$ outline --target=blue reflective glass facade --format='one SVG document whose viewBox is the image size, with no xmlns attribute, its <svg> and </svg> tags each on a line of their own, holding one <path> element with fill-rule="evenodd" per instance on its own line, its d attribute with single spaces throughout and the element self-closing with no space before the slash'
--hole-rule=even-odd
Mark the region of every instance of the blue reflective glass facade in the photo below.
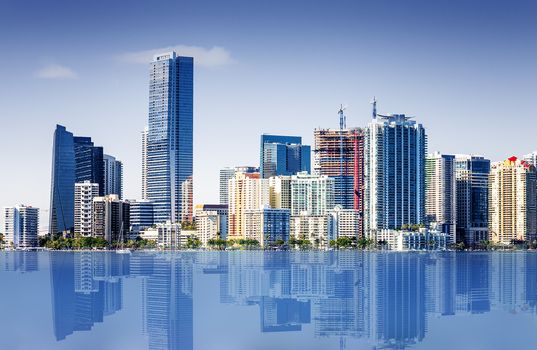
<svg viewBox="0 0 537 350">
<path fill-rule="evenodd" d="M 154 202 L 154 214 L 155 222 L 162 222 L 168 220 L 175 222 L 180 221 L 182 209 L 182 186 L 192 176 L 193 170 L 193 58 L 177 56 L 175 52 L 156 55 L 150 66 L 149 107 L 149 125 L 147 143 L 147 198 Z"/>
<path fill-rule="evenodd" d="M 104 196 L 104 171 L 103 148 L 95 146 L 90 137 L 80 137 L 74 136 L 74 141 L 75 161 L 76 165 L 75 174 L 75 182 L 81 182 L 88 181 L 99 184 L 99 195 Z"/>
<path fill-rule="evenodd" d="M 56 235 L 66 231 L 72 231 L 74 228 L 74 194 L 75 172 L 75 158 L 73 134 L 67 131 L 64 126 L 57 125 L 54 135 L 53 142 L 52 167 L 51 182 L 51 195 L 50 212 L 49 231 L 52 235 Z"/>
<path fill-rule="evenodd" d="M 260 172 L 262 178 L 268 178 L 279 175 L 293 175 L 299 172 L 304 171 L 311 172 L 311 147 L 307 145 L 302 145 L 302 138 L 295 136 L 285 136 L 261 134 L 260 157 Z"/>
</svg>

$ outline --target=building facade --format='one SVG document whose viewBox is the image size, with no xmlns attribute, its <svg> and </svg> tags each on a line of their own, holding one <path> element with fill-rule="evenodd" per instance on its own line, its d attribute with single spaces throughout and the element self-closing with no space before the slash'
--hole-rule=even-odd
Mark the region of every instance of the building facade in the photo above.
<svg viewBox="0 0 537 350">
<path fill-rule="evenodd" d="M 425 182 L 426 198 L 425 202 L 426 216 L 426 223 L 429 227 L 448 234 L 450 243 L 454 243 L 458 241 L 456 237 L 456 206 L 457 202 L 456 191 L 455 160 L 455 156 L 436 152 L 428 155 L 426 159 L 425 168 Z"/>
<path fill-rule="evenodd" d="M 311 147 L 307 145 L 302 145 L 302 138 L 295 136 L 285 136 L 265 134 L 261 135 L 260 154 L 260 169 L 261 177 L 267 179 L 273 176 L 284 175 L 293 175 L 299 172 L 305 171 L 309 173 L 311 170 Z"/>
<path fill-rule="evenodd" d="M 536 190 L 537 182 L 535 166 L 525 161 L 513 156 L 502 162 L 493 163 L 489 177 L 489 238 L 494 242 L 504 244 L 511 244 L 513 240 L 519 240 L 529 242 L 536 240 L 537 230 Z"/>
<path fill-rule="evenodd" d="M 344 237 L 353 238 L 357 239 L 360 238 L 360 223 L 360 214 L 357 210 L 351 209 L 344 209 L 340 206 L 336 204 L 336 207 L 328 213 L 328 239 L 336 239 L 340 237 Z"/>
<path fill-rule="evenodd" d="M 195 210 L 195 215 L 196 227 L 199 228 L 199 223 L 198 218 L 200 214 L 201 216 L 204 212 L 208 212 L 215 213 L 218 217 L 217 230 L 216 234 L 222 239 L 226 239 L 228 234 L 228 205 L 216 204 L 197 204 Z"/>
<path fill-rule="evenodd" d="M 123 193 L 123 166 L 122 162 L 118 160 L 114 157 L 106 154 L 103 155 L 104 177 L 104 195 L 116 194 L 122 199 Z"/>
<path fill-rule="evenodd" d="M 133 234 L 138 234 L 147 228 L 151 227 L 154 223 L 153 202 L 146 200 L 132 200 L 134 201 L 129 201 L 130 205 L 130 232 Z"/>
<path fill-rule="evenodd" d="M 375 239 L 377 232 L 384 229 L 397 229 L 406 224 L 425 224 L 425 170 L 426 136 L 424 127 L 402 114 L 394 114 L 387 116 L 377 115 L 375 106 L 372 120 L 365 131 L 364 164 L 364 233 L 369 237 Z"/>
<path fill-rule="evenodd" d="M 304 213 L 308 215 L 325 215 L 330 210 L 335 207 L 335 180 L 325 175 L 311 175 L 305 172 L 291 176 L 291 215 L 295 216 Z"/>
<path fill-rule="evenodd" d="M 220 204 L 223 204 L 227 205 L 228 203 L 228 192 L 229 180 L 233 178 L 235 174 L 235 168 L 227 167 L 219 170 L 219 199 Z"/>
<path fill-rule="evenodd" d="M 93 210 L 93 199 L 99 196 L 99 185 L 96 183 L 92 183 L 89 181 L 78 183 L 75 184 L 75 198 L 74 202 L 75 206 L 74 210 L 75 224 L 74 231 L 75 235 L 87 237 L 92 235 L 93 227 L 93 222 L 92 218 Z"/>
<path fill-rule="evenodd" d="M 298 239 L 303 238 L 309 240 L 313 246 L 322 249 L 328 248 L 330 240 L 335 238 L 329 236 L 328 225 L 328 215 L 309 215 L 305 213 L 301 213 L 303 214 L 290 216 L 290 236 Z"/>
<path fill-rule="evenodd" d="M 456 197 L 457 216 L 456 229 L 457 242 L 463 242 L 470 247 L 480 242 L 488 239 L 488 189 L 490 166 L 490 161 L 481 156 L 473 155 L 461 155 L 455 156 Z"/>
<path fill-rule="evenodd" d="M 290 209 L 274 209 L 266 206 L 258 209 L 251 209 L 245 210 L 245 231 L 244 238 L 257 240 L 260 244 L 261 247 L 266 247 L 279 241 L 288 242 L 290 233 Z"/>
<path fill-rule="evenodd" d="M 148 169 L 147 165 L 148 163 L 147 150 L 148 128 L 149 127 L 145 127 L 141 134 L 141 151 L 142 156 L 141 163 L 142 167 L 141 172 L 141 178 L 142 182 L 141 187 L 141 200 L 147 200 L 147 179 Z"/>
<path fill-rule="evenodd" d="M 276 176 L 269 178 L 269 186 L 270 206 L 273 208 L 287 209 L 291 209 L 291 176 Z"/>
<path fill-rule="evenodd" d="M 229 212 L 228 223 L 228 238 L 238 238 L 245 237 L 244 214 L 245 210 L 257 209 L 262 206 L 270 204 L 268 183 L 268 179 L 261 179 L 259 173 L 250 173 L 236 172 L 234 177 L 229 181 L 228 194 L 229 192 L 228 205 Z"/>
<path fill-rule="evenodd" d="M 110 243 L 126 240 L 130 226 L 130 207 L 129 202 L 122 200 L 116 195 L 108 195 L 103 197 L 95 197 L 93 200 L 93 212 L 92 216 L 93 224 L 93 235 L 96 237 L 101 237 Z"/>
<path fill-rule="evenodd" d="M 39 209 L 30 206 L 21 205 L 17 206 L 4 208 L 4 230 L 6 245 L 15 248 L 30 248 L 38 246 L 39 214 Z"/>
<path fill-rule="evenodd" d="M 73 136 L 74 143 L 75 163 L 76 164 L 75 171 L 76 183 L 87 181 L 93 183 L 97 183 L 99 186 L 99 195 L 104 195 L 104 157 L 103 148 L 95 145 L 90 137 Z"/>
<path fill-rule="evenodd" d="M 183 200 L 182 201 L 183 185 L 191 179 L 193 172 L 193 58 L 177 56 L 175 52 L 169 52 L 154 56 L 149 69 L 149 111 L 147 141 L 147 199 L 154 201 L 154 214 L 155 222 L 164 222 L 168 220 L 175 222 L 181 221 Z"/>
</svg>

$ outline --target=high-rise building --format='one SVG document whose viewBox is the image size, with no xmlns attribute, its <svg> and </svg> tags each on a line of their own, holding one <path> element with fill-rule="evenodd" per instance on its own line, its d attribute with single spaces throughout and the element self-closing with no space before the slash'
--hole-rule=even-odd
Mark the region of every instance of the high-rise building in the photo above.
<svg viewBox="0 0 537 350">
<path fill-rule="evenodd" d="M 324 215 L 335 206 L 334 191 L 335 193 L 335 180 L 325 175 L 311 175 L 305 172 L 291 176 L 291 215 L 295 216 L 304 213 L 308 215 Z"/>
<path fill-rule="evenodd" d="M 50 206 L 49 233 L 52 235 L 61 235 L 67 233 L 71 233 L 74 229 L 74 198 L 75 170 L 76 166 L 75 161 L 75 156 L 73 134 L 63 126 L 57 124 L 53 139 L 52 164 L 51 183 Z"/>
<path fill-rule="evenodd" d="M 228 203 L 228 192 L 229 180 L 234 177 L 235 173 L 235 168 L 226 167 L 226 168 L 221 169 L 219 173 L 219 192 L 220 204 L 224 204 L 227 205 Z"/>
<path fill-rule="evenodd" d="M 220 238 L 225 239 L 227 238 L 228 230 L 228 205 L 218 204 L 198 204 L 195 209 L 196 225 L 198 232 L 200 228 L 198 218 L 206 212 L 210 212 L 210 216 L 212 221 L 212 213 L 216 213 L 218 217 L 218 222 L 216 227 L 217 231 L 216 234 L 218 234 Z"/>
<path fill-rule="evenodd" d="M 147 174 L 148 170 L 147 163 L 148 162 L 147 155 L 147 145 L 148 131 L 148 127 L 145 127 L 141 134 L 142 147 L 142 188 L 141 199 L 146 201 L 147 197 Z"/>
<path fill-rule="evenodd" d="M 116 195 L 108 195 L 103 197 L 95 197 L 93 200 L 93 211 L 92 215 L 93 227 L 93 235 L 97 237 L 101 237 L 105 239 L 110 243 L 119 241 L 127 238 L 128 231 L 130 227 L 130 207 L 129 202 L 122 200 Z"/>
<path fill-rule="evenodd" d="M 17 206 L 4 208 L 4 231 L 6 244 L 15 248 L 29 248 L 38 246 L 39 210 L 40 209 L 29 206 L 21 205 Z"/>
<path fill-rule="evenodd" d="M 102 147 L 95 147 L 90 137 L 78 137 L 67 131 L 65 126 L 57 125 L 54 133 L 51 182 L 51 191 L 49 233 L 53 235 L 66 235 L 71 234 L 74 230 L 74 197 L 75 183 L 80 182 L 88 181 L 99 184 L 99 193 L 101 196 L 104 192 L 104 170 L 103 151 Z"/>
<path fill-rule="evenodd" d="M 532 242 L 537 238 L 537 225 L 536 194 L 537 178 L 535 166 L 514 156 L 502 162 L 493 163 L 489 177 L 489 237 L 494 242 L 505 244 L 510 244 L 514 240 L 520 240 Z"/>
<path fill-rule="evenodd" d="M 265 247 L 278 241 L 282 241 L 286 242 L 289 240 L 290 228 L 290 209 L 273 209 L 265 205 L 264 207 L 256 209 L 249 209 L 244 211 L 245 233 L 244 238 L 249 239 L 254 239 L 259 242 L 261 247 Z"/>
<path fill-rule="evenodd" d="M 328 213 L 328 221 L 327 225 L 328 235 L 329 239 L 336 239 L 340 237 L 356 238 L 357 239 L 359 238 L 360 226 L 360 215 L 358 211 L 354 209 L 344 209 L 340 206 L 336 204 L 336 207 Z"/>
<path fill-rule="evenodd" d="M 269 178 L 269 184 L 270 206 L 273 208 L 287 209 L 291 209 L 291 176 L 276 176 Z"/>
<path fill-rule="evenodd" d="M 285 136 L 261 134 L 260 157 L 260 169 L 261 177 L 267 179 L 273 176 L 282 175 L 293 175 L 299 172 L 305 171 L 309 173 L 311 168 L 311 147 L 307 145 L 302 145 L 302 138 L 295 136 Z"/>
<path fill-rule="evenodd" d="M 454 243 L 457 241 L 456 236 L 456 189 L 455 166 L 455 156 L 443 154 L 436 152 L 426 156 L 425 171 L 425 185 L 426 197 L 425 201 L 426 213 L 426 223 L 441 232 L 448 234 L 450 238 L 450 243 Z"/>
<path fill-rule="evenodd" d="M 92 219 L 93 209 L 93 199 L 99 196 L 99 185 L 95 183 L 91 183 L 90 181 L 85 181 L 80 183 L 75 183 L 74 214 L 74 231 L 75 235 L 88 236 L 92 236 L 92 227 L 93 223 Z"/>
<path fill-rule="evenodd" d="M 262 206 L 269 204 L 269 191 L 267 179 L 261 179 L 259 173 L 248 173 L 236 172 L 234 177 L 229 182 L 229 194 L 228 207 L 229 211 L 228 222 L 228 237 L 235 238 L 244 237 L 246 233 L 244 225 L 244 214 L 245 210 L 253 209 L 257 209 Z"/>
<path fill-rule="evenodd" d="M 197 238 L 202 242 L 202 246 L 206 247 L 209 240 L 213 239 L 220 238 L 219 234 L 220 230 L 220 222 L 218 213 L 215 211 L 201 211 L 196 213 L 196 234 Z"/>
<path fill-rule="evenodd" d="M 153 211 L 153 202 L 146 200 L 137 200 L 129 201 L 130 205 L 130 232 L 137 235 L 141 231 L 152 226 L 154 224 Z"/>
<path fill-rule="evenodd" d="M 121 161 L 116 160 L 116 158 L 109 155 L 105 154 L 103 155 L 104 177 L 104 195 L 117 194 L 122 199 L 123 189 L 123 165 Z"/>
<path fill-rule="evenodd" d="M 342 129 L 315 129 L 314 134 L 314 173 L 320 175 L 325 175 L 335 179 L 335 204 L 341 205 L 344 209 L 355 209 L 362 212 L 363 184 L 363 152 L 364 138 L 363 130 L 358 128 L 344 128 Z"/>
<path fill-rule="evenodd" d="M 74 136 L 75 163 L 76 165 L 75 169 L 76 181 L 77 182 L 91 181 L 90 182 L 99 184 L 99 195 L 104 195 L 104 159 L 103 148 L 95 146 L 90 137 L 82 137 Z"/>
<path fill-rule="evenodd" d="M 373 120 L 369 124 L 365 131 L 364 164 L 364 232 L 368 237 L 375 238 L 379 230 L 388 229 L 397 229 L 405 225 L 425 224 L 425 158 L 427 141 L 424 127 L 403 114 L 381 115 L 376 115 L 376 102 L 374 102 Z"/>
<path fill-rule="evenodd" d="M 193 174 L 193 58 L 177 56 L 175 51 L 156 55 L 150 65 L 149 98 L 149 124 L 147 138 L 147 199 L 154 201 L 154 214 L 155 222 L 164 222 L 169 220 L 173 223 L 181 220 L 183 203 L 182 196 L 184 183 L 189 181 Z"/>
<path fill-rule="evenodd" d="M 192 176 L 184 181 L 181 187 L 182 194 L 181 197 L 182 201 L 181 210 L 182 208 L 181 217 L 181 222 L 193 222 L 193 185 Z"/>
<path fill-rule="evenodd" d="M 490 169 L 490 161 L 481 156 L 471 155 L 455 155 L 455 162 L 456 192 L 456 206 L 457 210 L 456 219 L 456 236 L 458 242 L 464 242 L 467 246 L 471 246 L 484 240 L 488 240 L 488 180 Z"/>
</svg>

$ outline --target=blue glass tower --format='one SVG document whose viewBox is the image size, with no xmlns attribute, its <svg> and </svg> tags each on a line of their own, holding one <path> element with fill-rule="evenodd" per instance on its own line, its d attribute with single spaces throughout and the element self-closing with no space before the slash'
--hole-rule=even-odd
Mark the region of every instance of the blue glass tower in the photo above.
<svg viewBox="0 0 537 350">
<path fill-rule="evenodd" d="M 67 131 L 64 126 L 57 125 L 54 133 L 52 163 L 51 186 L 51 194 L 50 213 L 49 230 L 50 234 L 55 235 L 73 231 L 74 227 L 74 194 L 75 172 L 75 158 L 73 134 Z"/>
<path fill-rule="evenodd" d="M 149 106 L 149 125 L 147 141 L 147 199 L 154 201 L 154 218 L 156 223 L 168 220 L 175 222 L 180 221 L 183 203 L 182 199 L 183 185 L 188 185 L 188 180 L 192 177 L 193 169 L 193 58 L 177 56 L 175 52 L 156 55 L 150 65 Z"/>
<path fill-rule="evenodd" d="M 261 134 L 260 161 L 260 172 L 262 178 L 268 178 L 279 175 L 293 175 L 304 170 L 310 173 L 311 167 L 311 147 L 307 145 L 302 145 L 302 138 L 295 136 L 284 136 Z"/>
<path fill-rule="evenodd" d="M 53 235 L 59 235 L 72 232 L 74 228 L 74 188 L 76 182 L 81 182 L 88 181 L 99 184 L 99 193 L 103 196 L 104 184 L 104 175 L 103 148 L 95 146 L 90 137 L 78 137 L 67 131 L 65 126 L 57 125 L 54 135 L 52 164 L 49 232 Z"/>
</svg>

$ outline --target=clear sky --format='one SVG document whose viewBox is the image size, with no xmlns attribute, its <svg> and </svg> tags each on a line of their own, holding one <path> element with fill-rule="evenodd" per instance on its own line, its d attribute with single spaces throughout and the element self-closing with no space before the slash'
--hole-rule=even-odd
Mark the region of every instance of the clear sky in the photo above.
<svg viewBox="0 0 537 350">
<path fill-rule="evenodd" d="M 306 143 L 311 143 L 314 127 L 338 127 L 337 109 L 340 104 L 347 104 L 348 126 L 366 126 L 370 116 L 370 100 L 376 95 L 381 113 L 407 113 L 425 125 L 429 139 L 429 150 L 447 153 L 479 153 L 497 161 L 511 155 L 521 155 L 537 149 L 535 126 L 537 118 L 537 2 L 516 0 L 296 1 L 204 1 L 81 1 L 1 0 L 0 5 L 0 165 L 0 206 L 24 203 L 42 208 L 42 225 L 48 222 L 52 136 L 56 123 L 63 124 L 76 135 L 90 136 L 110 154 L 124 161 L 126 198 L 139 198 L 141 183 L 141 153 L 140 132 L 147 123 L 148 99 L 148 64 L 152 54 L 165 48 L 177 47 L 180 54 L 190 54 L 195 56 L 194 154 L 195 202 L 218 202 L 218 169 L 227 166 L 258 164 L 259 138 L 261 133 L 301 135 Z"/>
</svg>

